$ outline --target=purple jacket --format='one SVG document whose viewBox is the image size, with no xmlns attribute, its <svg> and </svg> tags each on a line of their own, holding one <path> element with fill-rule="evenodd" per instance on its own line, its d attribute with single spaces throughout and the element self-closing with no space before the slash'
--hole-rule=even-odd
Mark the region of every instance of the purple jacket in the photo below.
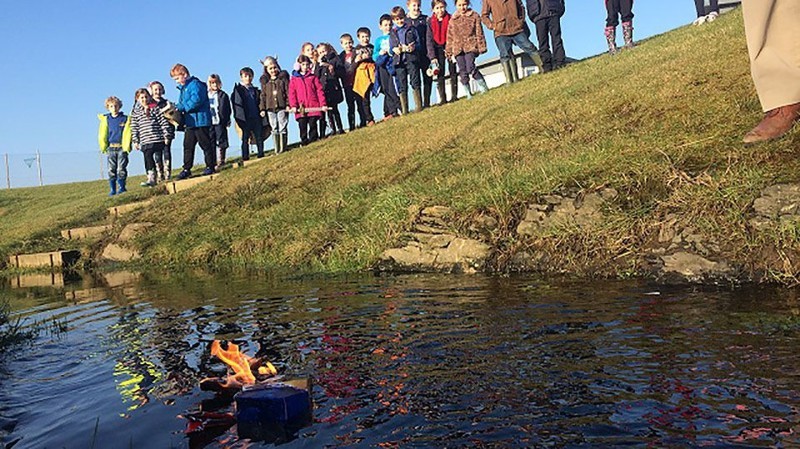
<svg viewBox="0 0 800 449">
<path fill-rule="evenodd" d="M 303 75 L 296 71 L 292 75 L 289 85 L 289 107 L 300 109 L 301 107 L 308 108 L 324 107 L 327 106 L 323 88 L 318 78 L 311 72 Z M 318 117 L 323 115 L 323 111 L 312 111 L 304 114 L 296 113 L 295 117 Z"/>
</svg>

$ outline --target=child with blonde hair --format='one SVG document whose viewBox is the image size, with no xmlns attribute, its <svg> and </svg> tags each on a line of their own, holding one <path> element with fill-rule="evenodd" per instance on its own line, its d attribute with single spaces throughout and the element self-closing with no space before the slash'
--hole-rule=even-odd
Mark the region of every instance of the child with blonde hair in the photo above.
<svg viewBox="0 0 800 449">
<path fill-rule="evenodd" d="M 216 74 L 211 74 L 208 78 L 208 94 L 211 111 L 212 124 L 210 129 L 211 133 L 211 139 L 217 149 L 217 160 L 216 171 L 219 172 L 222 168 L 226 160 L 226 151 L 229 146 L 228 132 L 228 128 L 231 124 L 231 103 L 228 94 L 222 90 L 222 82 L 220 76 Z"/>
<path fill-rule="evenodd" d="M 98 141 L 101 152 L 107 155 L 108 169 L 110 191 L 109 197 L 126 192 L 127 167 L 128 163 L 128 154 L 131 150 L 131 142 L 132 138 L 130 120 L 122 111 L 122 100 L 112 95 L 105 100 L 105 106 L 109 113 L 97 115 L 100 122 L 98 133 Z"/>
</svg>

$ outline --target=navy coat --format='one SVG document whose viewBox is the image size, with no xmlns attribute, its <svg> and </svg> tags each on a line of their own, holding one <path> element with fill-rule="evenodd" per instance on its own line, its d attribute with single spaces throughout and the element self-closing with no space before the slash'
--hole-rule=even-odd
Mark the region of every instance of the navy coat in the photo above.
<svg viewBox="0 0 800 449">
<path fill-rule="evenodd" d="M 527 13 L 530 20 L 534 22 L 544 19 L 554 17 L 560 17 L 564 15 L 565 11 L 565 0 L 541 0 L 541 3 L 544 3 L 545 7 L 541 8 L 540 0 L 526 0 Z"/>
</svg>

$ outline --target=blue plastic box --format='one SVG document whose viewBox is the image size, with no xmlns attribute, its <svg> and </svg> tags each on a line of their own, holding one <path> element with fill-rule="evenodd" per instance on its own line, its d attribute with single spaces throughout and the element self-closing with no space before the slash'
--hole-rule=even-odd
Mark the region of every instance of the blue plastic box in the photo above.
<svg viewBox="0 0 800 449">
<path fill-rule="evenodd" d="M 237 426 L 239 437 L 248 439 L 274 441 L 286 438 L 311 422 L 313 415 L 310 391 L 310 382 L 305 380 L 263 384 L 247 388 L 234 396 L 236 407 Z"/>
</svg>

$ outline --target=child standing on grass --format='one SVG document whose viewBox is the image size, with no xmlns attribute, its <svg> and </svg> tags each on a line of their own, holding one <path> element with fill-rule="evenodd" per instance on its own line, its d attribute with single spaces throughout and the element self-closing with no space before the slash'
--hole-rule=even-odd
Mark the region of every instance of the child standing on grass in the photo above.
<svg viewBox="0 0 800 449">
<path fill-rule="evenodd" d="M 162 83 L 158 81 L 153 81 L 148 86 L 150 93 L 157 105 L 159 110 L 162 111 L 166 108 L 174 106 L 164 97 L 165 89 Z M 162 180 L 167 180 L 171 179 L 171 170 L 172 166 L 171 161 L 171 147 L 172 139 L 168 142 L 166 142 L 165 147 L 162 153 L 163 167 Z M 170 134 L 174 140 L 175 130 L 175 126 L 171 123 L 169 123 Z"/>
<path fill-rule="evenodd" d="M 122 101 L 113 95 L 105 100 L 105 106 L 110 113 L 97 115 L 100 121 L 98 136 L 98 141 L 101 152 L 107 155 L 110 192 L 109 197 L 126 192 L 127 167 L 128 163 L 128 154 L 131 150 L 131 142 L 132 138 L 130 120 L 122 111 Z"/>
<path fill-rule="evenodd" d="M 340 44 L 342 51 L 339 55 L 339 60 L 341 61 L 343 69 L 343 76 L 341 80 L 344 97 L 347 107 L 347 114 L 349 129 L 352 132 L 356 127 L 355 117 L 357 109 L 363 123 L 363 110 L 358 106 L 357 97 L 353 90 L 356 65 L 355 60 L 354 41 L 350 34 L 345 33 L 340 38 Z"/>
<path fill-rule="evenodd" d="M 695 3 L 697 15 L 697 19 L 693 23 L 693 25 L 700 25 L 712 22 L 718 18 L 720 13 L 719 4 L 718 0 L 710 0 L 710 4 L 709 7 L 710 11 L 706 14 L 705 0 L 695 0 Z"/>
<path fill-rule="evenodd" d="M 406 14 L 402 7 L 397 6 L 392 9 L 392 21 L 394 25 L 390 32 L 390 46 L 392 50 L 393 65 L 395 70 L 395 74 L 399 87 L 398 91 L 401 110 L 402 115 L 406 115 L 409 111 L 408 95 L 409 79 L 412 88 L 416 107 L 416 111 L 421 111 L 422 107 L 421 81 L 418 66 L 418 53 L 417 48 L 419 41 L 416 31 L 406 20 Z"/>
<path fill-rule="evenodd" d="M 141 150 L 144 156 L 145 167 L 148 179 L 140 185 L 147 187 L 152 187 L 156 185 L 163 171 L 162 161 L 163 151 L 167 142 L 171 141 L 173 137 L 168 122 L 147 89 L 141 88 L 135 92 L 136 104 L 133 110 L 131 120 L 132 141 L 134 149 Z"/>
<path fill-rule="evenodd" d="M 211 74 L 208 79 L 209 99 L 212 123 L 211 130 L 211 138 L 217 149 L 217 160 L 216 171 L 219 172 L 226 161 L 226 151 L 229 146 L 228 133 L 228 128 L 231 123 L 231 105 L 229 97 L 222 89 L 222 81 L 218 74 Z"/>
<path fill-rule="evenodd" d="M 616 38 L 616 29 L 619 24 L 621 18 L 625 50 L 634 47 L 633 36 L 633 27 L 632 22 L 634 15 L 632 10 L 633 4 L 633 0 L 604 0 L 608 15 L 606 21 L 605 35 L 609 51 L 612 55 L 617 53 Z"/>
<path fill-rule="evenodd" d="M 180 94 L 176 109 L 183 114 L 184 133 L 183 156 L 183 169 L 178 176 L 179 180 L 191 177 L 191 172 L 194 162 L 195 147 L 198 143 L 203 151 L 206 168 L 203 173 L 204 176 L 213 174 L 216 164 L 215 150 L 210 135 L 211 115 L 206 84 L 195 77 L 191 76 L 187 67 L 181 64 L 175 64 L 169 73 L 179 86 Z"/>
<path fill-rule="evenodd" d="M 356 65 L 353 84 L 353 90 L 358 96 L 361 102 L 361 107 L 364 113 L 361 120 L 361 126 L 370 126 L 374 125 L 374 117 L 371 110 L 371 99 L 374 85 L 376 81 L 376 65 L 372 57 L 374 50 L 374 45 L 370 44 L 371 34 L 370 28 L 362 27 L 357 30 L 357 38 L 360 44 L 355 47 L 355 63 Z"/>
<path fill-rule="evenodd" d="M 565 4 L 564 0 L 527 0 L 527 10 L 530 20 L 534 22 L 539 46 L 539 52 L 543 61 L 545 72 L 561 68 L 565 65 L 566 55 L 563 44 L 560 21 L 565 12 Z"/>
<path fill-rule="evenodd" d="M 325 94 L 327 106 L 331 108 L 327 113 L 329 126 L 332 130 L 332 134 L 343 134 L 344 132 L 342 121 L 338 105 L 344 101 L 344 97 L 342 89 L 342 79 L 345 78 L 344 67 L 335 50 L 330 43 L 321 43 L 316 47 L 318 65 L 320 69 L 326 71 L 323 87 Z"/>
<path fill-rule="evenodd" d="M 419 75 L 422 82 L 422 109 L 430 107 L 433 79 L 427 72 L 432 60 L 428 57 L 427 48 L 429 21 L 429 17 L 421 12 L 421 0 L 407 0 L 407 9 L 406 20 L 416 31 L 418 39 L 417 50 L 417 62 L 416 69 L 419 71 Z"/>
<path fill-rule="evenodd" d="M 291 109 L 295 114 L 295 118 L 298 123 L 302 145 L 306 145 L 318 139 L 317 121 L 323 116 L 323 109 L 326 105 L 324 92 L 321 84 L 312 70 L 312 61 L 307 55 L 300 55 L 297 60 L 300 69 L 293 73 L 289 86 L 289 104 Z M 309 112 L 308 108 L 318 109 Z"/>
<path fill-rule="evenodd" d="M 397 115 L 401 106 L 395 85 L 394 75 L 395 75 L 390 38 L 390 34 L 392 26 L 392 16 L 385 14 L 379 18 L 379 24 L 382 35 L 375 40 L 373 58 L 376 68 L 376 77 L 375 81 L 377 90 L 383 93 L 384 97 L 384 120 L 390 119 Z"/>
<path fill-rule="evenodd" d="M 451 90 L 451 101 L 456 101 L 458 94 L 457 74 L 456 65 L 452 58 L 448 58 L 445 51 L 447 40 L 447 35 L 451 16 L 447 11 L 447 4 L 446 0 L 433 0 L 432 4 L 433 14 L 429 19 L 427 35 L 427 53 L 428 57 L 431 62 L 431 67 L 434 71 L 438 71 L 437 80 L 437 90 L 440 104 L 447 103 L 446 82 L 449 78 Z M 445 72 L 446 67 L 448 69 L 446 77 Z"/>
<path fill-rule="evenodd" d="M 237 83 L 233 90 L 232 98 L 233 116 L 242 132 L 241 145 L 241 156 L 243 161 L 250 160 L 250 139 L 251 133 L 256 144 L 258 158 L 264 157 L 264 153 L 263 138 L 262 134 L 263 128 L 261 111 L 259 110 L 260 92 L 252 83 L 254 76 L 254 71 L 249 67 L 245 67 L 240 70 L 240 78 L 241 84 Z"/>
<path fill-rule="evenodd" d="M 317 79 L 324 88 L 327 83 L 328 75 L 329 75 L 327 69 L 318 63 L 318 56 L 314 45 L 310 42 L 305 42 L 301 47 L 301 55 L 308 57 L 311 63 L 309 70 L 317 77 Z M 318 139 L 322 139 L 326 138 L 326 114 L 323 114 L 316 122 Z M 294 63 L 295 72 L 299 72 L 300 66 L 299 62 Z"/>
<path fill-rule="evenodd" d="M 263 62 L 264 72 L 260 79 L 261 89 L 260 108 L 263 114 L 267 115 L 272 131 L 275 150 L 275 154 L 279 154 L 286 150 L 288 143 L 288 114 L 287 109 L 289 105 L 288 99 L 289 85 L 289 74 L 280 68 L 277 59 L 270 57 L 266 57 Z"/>
<path fill-rule="evenodd" d="M 518 80 L 517 66 L 513 58 L 512 46 L 516 45 L 529 55 L 539 71 L 543 72 L 542 60 L 535 45 L 529 41 L 529 31 L 527 27 L 524 8 L 520 0 L 483 0 L 481 18 L 486 27 L 494 32 L 495 42 L 499 51 L 501 64 L 506 75 L 507 83 L 512 83 Z"/>
<path fill-rule="evenodd" d="M 456 0 L 456 10 L 449 23 L 445 53 L 448 57 L 456 59 L 458 67 L 460 82 L 466 91 L 467 99 L 472 97 L 469 81 L 471 76 L 476 82 L 481 93 L 487 92 L 488 88 L 485 80 L 475 64 L 478 55 L 486 53 L 487 49 L 480 18 L 476 12 L 470 8 L 470 0 Z"/>
</svg>

